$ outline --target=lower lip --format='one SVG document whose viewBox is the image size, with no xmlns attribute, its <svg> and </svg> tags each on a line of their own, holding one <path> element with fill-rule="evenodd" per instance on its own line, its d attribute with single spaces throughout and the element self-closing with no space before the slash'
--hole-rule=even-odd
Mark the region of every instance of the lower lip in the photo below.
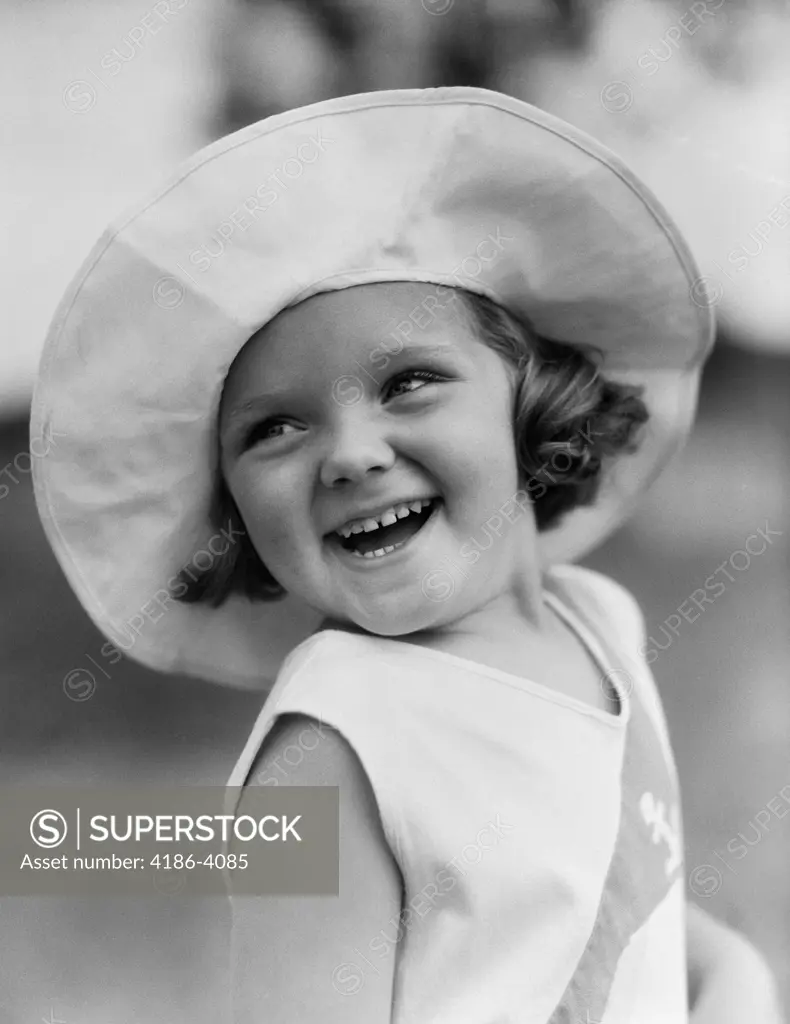
<svg viewBox="0 0 790 1024">
<path fill-rule="evenodd" d="M 443 507 L 443 503 L 439 503 L 419 531 L 391 552 L 381 556 L 367 557 L 355 554 L 345 549 L 339 544 L 332 544 L 336 554 L 343 564 L 362 571 L 369 571 L 385 564 L 392 565 L 408 555 L 415 542 L 430 533 Z"/>
</svg>

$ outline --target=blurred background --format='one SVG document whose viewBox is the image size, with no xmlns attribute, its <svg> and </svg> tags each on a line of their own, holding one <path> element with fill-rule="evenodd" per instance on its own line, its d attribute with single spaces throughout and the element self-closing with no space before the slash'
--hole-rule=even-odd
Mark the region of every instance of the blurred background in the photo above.
<svg viewBox="0 0 790 1024">
<path fill-rule="evenodd" d="M 105 225 L 197 147 L 263 116 L 322 98 L 372 89 L 463 84 L 498 88 L 558 114 L 609 144 L 645 178 L 686 232 L 706 277 L 698 300 L 715 304 L 720 340 L 705 373 L 697 427 L 684 453 L 659 482 L 631 524 L 588 560 L 632 589 L 645 613 L 652 667 L 663 695 L 683 785 L 689 898 L 743 931 L 768 957 L 790 1008 L 790 607 L 788 495 L 790 488 L 790 11 L 786 0 L 149 0 L 5 0 L 0 9 L 0 206 L 5 239 L 0 310 L 0 620 L 2 704 L 0 754 L 5 782 L 224 783 L 260 705 L 260 696 L 157 675 L 125 659 L 101 669 L 91 662 L 104 642 L 72 595 L 44 539 L 31 493 L 27 412 L 38 356 L 58 298 Z M 228 918 L 223 899 L 185 900 L 159 895 L 150 899 L 1 899 L 0 904 L 0 1020 L 20 1024 L 42 1020 L 72 1024 L 215 1024 L 221 1018 Z M 715 573 L 717 597 L 696 618 L 687 601 Z M 63 682 L 76 667 L 93 672 L 94 685 L 76 691 Z"/>
</svg>

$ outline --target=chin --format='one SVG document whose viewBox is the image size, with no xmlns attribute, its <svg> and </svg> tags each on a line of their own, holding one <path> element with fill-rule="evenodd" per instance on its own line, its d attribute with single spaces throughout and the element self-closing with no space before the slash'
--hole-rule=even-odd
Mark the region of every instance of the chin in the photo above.
<svg viewBox="0 0 790 1024">
<path fill-rule="evenodd" d="M 396 638 L 430 629 L 435 625 L 440 617 L 439 609 L 424 608 L 425 598 L 419 602 L 415 601 L 416 608 L 405 612 L 402 604 L 393 609 L 377 608 L 364 612 L 358 609 L 351 617 L 359 628 L 369 633 L 388 638 Z"/>
</svg>

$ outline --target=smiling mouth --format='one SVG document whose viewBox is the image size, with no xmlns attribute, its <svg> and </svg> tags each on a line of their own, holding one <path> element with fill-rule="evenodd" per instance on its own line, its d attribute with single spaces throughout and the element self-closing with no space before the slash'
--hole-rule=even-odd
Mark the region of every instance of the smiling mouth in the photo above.
<svg viewBox="0 0 790 1024">
<path fill-rule="evenodd" d="M 330 535 L 331 541 L 339 546 L 345 551 L 355 556 L 370 559 L 383 557 L 404 546 L 419 532 L 440 507 L 442 499 L 436 498 L 422 500 L 420 510 L 409 508 L 409 514 L 385 526 L 378 522 L 375 528 L 369 528 L 344 536 L 336 532 Z M 375 520 L 367 520 L 371 526 Z"/>
</svg>

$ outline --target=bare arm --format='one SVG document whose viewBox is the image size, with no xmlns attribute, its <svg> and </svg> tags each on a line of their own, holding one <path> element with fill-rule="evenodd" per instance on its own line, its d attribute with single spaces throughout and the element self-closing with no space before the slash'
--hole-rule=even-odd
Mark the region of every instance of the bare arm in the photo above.
<svg viewBox="0 0 790 1024">
<path fill-rule="evenodd" d="M 338 733 L 321 725 L 323 739 L 278 781 L 282 785 L 303 786 L 338 785 L 340 798 L 340 893 L 338 897 L 233 897 L 234 947 L 231 967 L 233 994 L 233 1024 L 376 1024 L 390 1024 L 395 955 L 394 945 L 377 943 L 385 952 L 371 952 L 371 943 L 401 910 L 401 877 L 385 839 L 373 791 L 356 754 Z M 298 744 L 298 736 L 312 721 L 304 716 L 290 715 L 280 720 L 265 741 L 263 763 L 282 756 L 287 746 Z M 243 795 L 237 814 L 245 813 Z"/>
<path fill-rule="evenodd" d="M 745 1021 L 755 1024 L 783 1024 L 784 1020 L 774 979 L 761 954 L 746 938 L 717 920 L 692 902 L 687 907 L 687 946 L 690 1018 L 691 1024 L 741 1024 Z"/>
</svg>

